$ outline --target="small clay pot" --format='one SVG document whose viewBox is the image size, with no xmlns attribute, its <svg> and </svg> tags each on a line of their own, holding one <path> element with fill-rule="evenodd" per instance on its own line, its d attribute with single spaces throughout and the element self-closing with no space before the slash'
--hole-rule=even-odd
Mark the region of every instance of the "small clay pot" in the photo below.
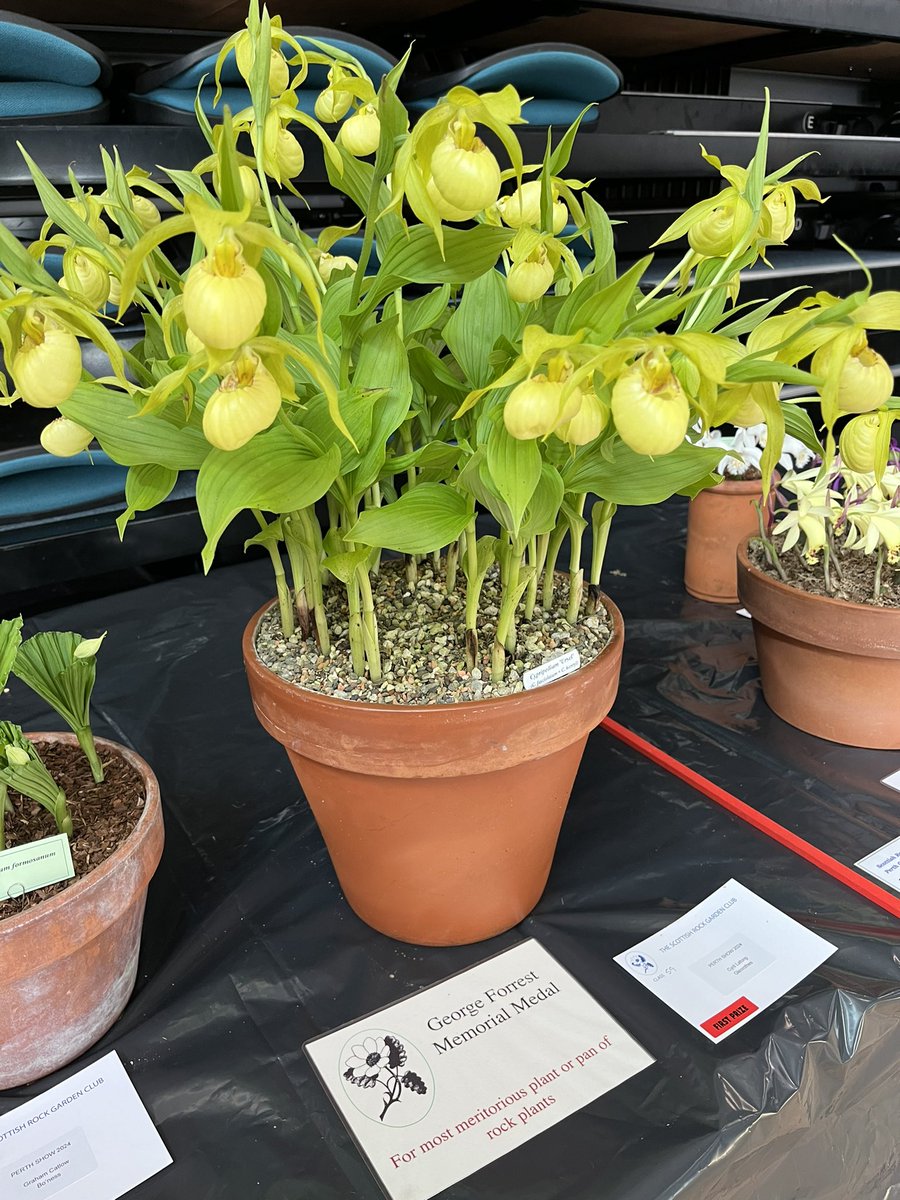
<svg viewBox="0 0 900 1200">
<path fill-rule="evenodd" d="M 287 683 L 262 664 L 255 651 L 256 630 L 267 605 L 250 620 L 243 638 L 244 659 L 256 713 L 266 730 L 285 746 L 325 841 L 347 902 L 366 923 L 395 939 L 421 945 L 459 945 L 486 939 L 514 926 L 533 909 L 545 887 L 561 823 L 589 731 L 607 715 L 616 694 L 623 646 L 623 623 L 618 609 L 603 596 L 613 629 L 612 641 L 595 660 L 562 680 L 512 696 L 453 704 L 398 706 L 333 699 Z"/>
<path fill-rule="evenodd" d="M 108 860 L 64 891 L 19 914 L 0 920 L 0 1012 L 3 1016 L 0 1043 L 0 1091 L 33 1082 L 70 1063 L 100 1039 L 111 1027 L 126 1005 L 135 984 L 142 922 L 149 881 L 161 858 L 164 836 L 158 781 L 146 763 L 131 750 L 98 737 L 97 746 L 117 753 L 141 773 L 147 798 L 136 828 Z M 29 735 L 34 742 L 77 744 L 72 734 L 42 733 Z"/>
<path fill-rule="evenodd" d="M 762 501 L 761 480 L 725 480 L 719 484 L 698 494 L 689 504 L 684 579 L 686 589 L 692 596 L 713 603 L 736 605 L 738 600 L 736 552 L 741 540 L 758 530 L 758 515 L 753 503 Z"/>
<path fill-rule="evenodd" d="M 837 743 L 876 749 L 900 749 L 900 730 L 896 698 L 900 692 L 900 610 L 860 604 L 808 593 L 786 584 L 757 569 L 749 560 L 747 537 L 738 550 L 739 599 L 752 615 L 763 694 L 770 707 L 783 719 L 797 728 Z"/>
</svg>

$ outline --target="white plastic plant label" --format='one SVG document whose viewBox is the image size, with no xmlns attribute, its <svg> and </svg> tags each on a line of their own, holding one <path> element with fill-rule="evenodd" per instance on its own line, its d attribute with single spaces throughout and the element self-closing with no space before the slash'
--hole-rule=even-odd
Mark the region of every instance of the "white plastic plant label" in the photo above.
<svg viewBox="0 0 900 1200">
<path fill-rule="evenodd" d="M 653 1060 L 538 942 L 530 940 L 400 1002 L 307 1043 L 304 1048 L 334 1104 L 383 1187 L 393 1200 L 426 1200 L 563 1119 L 651 1064 Z M 554 1169 L 548 1164 L 548 1187 Z"/>
<path fill-rule="evenodd" d="M 29 892 L 72 878 L 75 874 L 68 836 L 63 833 L 0 851 L 0 900 L 16 898 Z"/>
<path fill-rule="evenodd" d="M 571 650 L 524 672 L 522 678 L 524 689 L 531 690 L 561 679 L 579 669 L 581 662 L 579 650 Z"/>
<path fill-rule="evenodd" d="M 894 790 L 900 791 L 900 770 L 898 770 L 884 778 L 883 778 L 881 782 Z"/>
</svg>

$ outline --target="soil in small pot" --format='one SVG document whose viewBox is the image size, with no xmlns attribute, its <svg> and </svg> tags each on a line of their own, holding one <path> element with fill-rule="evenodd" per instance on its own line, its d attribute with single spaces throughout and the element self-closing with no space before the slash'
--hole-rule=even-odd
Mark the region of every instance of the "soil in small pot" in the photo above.
<svg viewBox="0 0 900 1200">
<path fill-rule="evenodd" d="M 350 661 L 346 589 L 340 584 L 325 588 L 325 604 L 332 640 L 332 656 L 321 657 L 312 638 L 303 639 L 298 631 L 288 639 L 282 635 L 277 605 L 270 609 L 260 622 L 255 648 L 262 663 L 285 681 L 327 696 L 385 704 L 444 704 L 505 696 L 523 691 L 523 672 L 576 648 L 584 665 L 596 658 L 609 642 L 613 632 L 605 609 L 587 613 L 588 599 L 576 626 L 566 621 L 567 577 L 557 576 L 556 598 L 563 611 L 543 612 L 539 598 L 532 618 L 526 621 L 521 606 L 518 613 L 515 653 L 508 654 L 505 680 L 497 686 L 491 683 L 490 656 L 501 595 L 497 568 L 490 570 L 481 593 L 479 635 L 480 664 L 470 674 L 465 663 L 465 578 L 460 570 L 454 591 L 446 593 L 444 567 L 436 571 L 431 560 L 419 565 L 415 589 L 408 584 L 403 560 L 387 559 L 373 581 L 374 604 L 379 627 L 383 676 L 379 684 L 354 676 Z"/>
<path fill-rule="evenodd" d="M 749 547 L 749 558 L 754 567 L 769 576 L 807 593 L 876 607 L 893 608 L 900 607 L 900 567 L 885 563 L 882 570 L 881 592 L 878 601 L 873 598 L 875 582 L 876 556 L 853 551 L 843 551 L 839 548 L 836 554 L 840 575 L 832 569 L 833 590 L 829 591 L 826 586 L 822 563 L 810 564 L 795 550 L 784 552 L 776 545 L 787 579 L 783 580 L 774 567 L 769 564 L 762 544 L 757 540 L 751 540 Z"/>
<path fill-rule="evenodd" d="M 758 468 L 753 466 L 749 466 L 744 469 L 735 473 L 729 472 L 725 473 L 723 477 L 723 482 L 751 482 L 761 480 L 762 476 Z"/>
<path fill-rule="evenodd" d="M 121 757 L 102 747 L 98 749 L 105 776 L 103 783 L 95 783 L 87 760 L 78 745 L 36 742 L 36 747 L 53 778 L 65 792 L 73 824 L 70 846 L 75 877 L 28 893 L 20 897 L 0 901 L 0 919 L 22 912 L 59 893 L 91 872 L 109 858 L 129 836 L 137 824 L 144 807 L 145 793 L 143 781 L 138 771 Z M 10 848 L 58 834 L 55 821 L 44 808 L 11 789 L 9 795 L 14 811 L 5 817 L 6 846 Z"/>
</svg>

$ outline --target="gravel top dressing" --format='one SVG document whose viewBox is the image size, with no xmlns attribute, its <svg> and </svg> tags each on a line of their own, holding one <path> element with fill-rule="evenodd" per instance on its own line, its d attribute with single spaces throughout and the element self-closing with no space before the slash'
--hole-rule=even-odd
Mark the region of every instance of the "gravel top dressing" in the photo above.
<svg viewBox="0 0 900 1200">
<path fill-rule="evenodd" d="M 402 559 L 386 560 L 372 583 L 381 643 L 383 678 L 379 685 L 354 676 L 350 662 L 346 590 L 342 585 L 325 587 L 325 604 L 333 642 L 331 658 L 321 657 L 312 638 L 303 640 L 299 632 L 286 639 L 282 634 L 276 605 L 261 619 L 256 642 L 257 655 L 263 664 L 286 681 L 318 693 L 342 699 L 391 704 L 419 705 L 480 700 L 522 692 L 522 673 L 568 651 L 579 650 L 582 666 L 596 658 L 609 642 L 613 633 L 605 610 L 587 614 L 584 605 L 578 625 L 568 625 L 564 611 L 545 613 L 538 602 L 531 620 L 525 620 L 520 608 L 515 653 L 508 655 L 506 677 L 498 686 L 490 682 L 490 656 L 500 601 L 499 575 L 495 567 L 487 574 L 480 600 L 479 665 L 470 675 L 465 664 L 465 584 L 461 571 L 455 591 L 446 594 L 443 571 L 436 574 L 430 561 L 419 566 L 415 589 L 409 587 Z M 556 594 L 559 605 L 565 609 L 568 577 L 558 576 Z"/>
</svg>

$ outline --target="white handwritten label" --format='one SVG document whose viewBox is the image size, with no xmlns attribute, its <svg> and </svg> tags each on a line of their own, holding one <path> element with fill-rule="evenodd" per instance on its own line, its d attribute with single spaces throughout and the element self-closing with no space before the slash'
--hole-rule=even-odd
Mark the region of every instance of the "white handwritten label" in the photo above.
<svg viewBox="0 0 900 1200">
<path fill-rule="evenodd" d="M 856 862 L 857 867 L 900 892 L 900 836 Z"/>
<path fill-rule="evenodd" d="M 340 1029 L 306 1043 L 305 1050 L 338 1111 L 389 1196 L 396 1200 L 426 1200 L 580 1109 L 651 1064 L 653 1060 L 540 944 L 531 939 L 466 971 Z M 547 1184 L 553 1177 L 553 1165 L 547 1164 Z"/>
<path fill-rule="evenodd" d="M 58 1085 L 0 1117 L 0 1196 L 5 1200 L 26 1200 L 63 1193 L 66 1200 L 117 1200 L 172 1162 L 117 1054 L 113 1051 Z"/>
<path fill-rule="evenodd" d="M 69 839 L 64 833 L 0 851 L 0 900 L 15 898 L 30 892 L 73 877 L 75 873 L 72 861 Z"/>
<path fill-rule="evenodd" d="M 581 665 L 580 654 L 578 650 L 571 650 L 555 658 L 547 660 L 538 666 L 527 670 L 523 674 L 522 679 L 525 690 L 531 690 L 558 680 L 576 671 Z"/>
<path fill-rule="evenodd" d="M 696 907 L 655 934 L 615 957 L 614 961 L 713 1042 L 725 1039 L 742 1023 L 758 1015 L 829 958 L 836 948 L 732 879 Z"/>
</svg>

